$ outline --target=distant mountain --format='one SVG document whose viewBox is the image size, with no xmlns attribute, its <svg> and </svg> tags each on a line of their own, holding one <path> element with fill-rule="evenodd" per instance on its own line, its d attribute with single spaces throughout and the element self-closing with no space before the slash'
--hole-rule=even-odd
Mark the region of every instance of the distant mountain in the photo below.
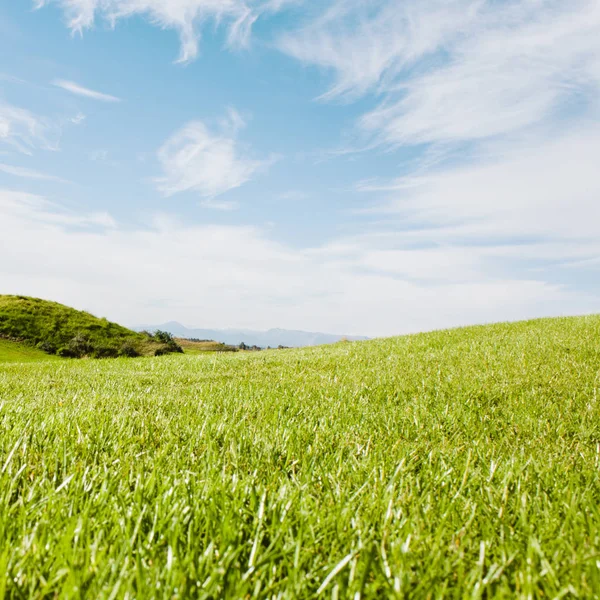
<svg viewBox="0 0 600 600">
<path fill-rule="evenodd" d="M 168 332 L 177 337 L 207 340 L 213 340 L 232 345 L 238 345 L 242 342 L 250 346 L 255 345 L 263 348 L 280 346 L 300 347 L 329 344 L 345 339 L 352 341 L 366 340 L 370 338 L 359 336 L 348 336 L 280 329 L 271 329 L 267 331 L 239 330 L 230 329 L 220 330 L 188 328 L 177 322 L 170 322 L 159 325 L 141 325 L 133 328 L 137 331 L 146 330 L 152 332 L 158 329 Z"/>
</svg>

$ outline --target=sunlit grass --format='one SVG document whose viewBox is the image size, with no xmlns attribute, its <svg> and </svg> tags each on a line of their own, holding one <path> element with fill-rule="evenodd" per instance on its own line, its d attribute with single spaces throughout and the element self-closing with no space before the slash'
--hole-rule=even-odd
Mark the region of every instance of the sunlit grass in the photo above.
<svg viewBox="0 0 600 600">
<path fill-rule="evenodd" d="M 485 597 L 530 598 L 597 597 L 600 586 L 600 317 L 587 317 L 464 329 L 386 340 L 290 351 L 0 365 L 0 597 L 151 598 L 340 597 L 474 598 Z"/>
<path fill-rule="evenodd" d="M 47 354 L 41 350 L 33 347 L 0 338 L 0 363 L 9 362 L 24 362 L 46 360 L 58 360 L 57 357 Z"/>
</svg>

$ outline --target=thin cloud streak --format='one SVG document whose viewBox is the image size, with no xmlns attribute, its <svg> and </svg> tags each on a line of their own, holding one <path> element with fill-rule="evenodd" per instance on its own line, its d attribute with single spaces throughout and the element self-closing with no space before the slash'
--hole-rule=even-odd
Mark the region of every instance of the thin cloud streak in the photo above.
<svg viewBox="0 0 600 600">
<path fill-rule="evenodd" d="M 121 99 L 115 96 L 93 90 L 80 85 L 74 82 L 60 79 L 56 79 L 51 84 L 71 93 L 80 96 L 104 102 L 109 102 L 113 103 L 122 101 Z"/>
<path fill-rule="evenodd" d="M 0 172 L 16 177 L 37 180 L 52 181 L 62 183 L 72 183 L 67 180 L 56 176 L 47 174 L 31 169 L 0 163 Z"/>
</svg>

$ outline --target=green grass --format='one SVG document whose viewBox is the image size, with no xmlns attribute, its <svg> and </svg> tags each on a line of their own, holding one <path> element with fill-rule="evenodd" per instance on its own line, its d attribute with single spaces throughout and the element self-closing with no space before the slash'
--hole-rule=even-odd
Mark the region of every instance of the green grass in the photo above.
<svg viewBox="0 0 600 600">
<path fill-rule="evenodd" d="M 78 338 L 83 341 L 84 349 L 79 348 L 78 354 L 87 354 L 91 356 L 106 357 L 121 354 L 124 348 L 133 348 L 140 355 L 153 355 L 159 349 L 166 349 L 165 344 L 159 343 L 146 336 L 83 311 L 79 311 L 58 303 L 40 299 L 22 296 L 0 295 L 0 338 L 43 349 L 50 354 L 66 352 L 73 354 L 73 340 Z"/>
<path fill-rule="evenodd" d="M 158 360 L 71 361 L 0 365 L 0 598 L 310 598 L 502 598 L 598 598 L 600 582 L 600 316 L 478 327 L 384 340 L 287 351 L 164 357 Z"/>
<path fill-rule="evenodd" d="M 48 354 L 36 348 L 4 339 L 0 339 L 0 363 L 7 362 L 26 362 L 44 360 L 57 360 L 57 357 Z"/>
<path fill-rule="evenodd" d="M 232 346 L 216 341 L 201 341 L 203 342 L 194 341 L 182 338 L 175 338 L 175 340 L 187 354 L 200 354 L 208 352 L 226 352 L 237 351 L 237 347 Z"/>
</svg>

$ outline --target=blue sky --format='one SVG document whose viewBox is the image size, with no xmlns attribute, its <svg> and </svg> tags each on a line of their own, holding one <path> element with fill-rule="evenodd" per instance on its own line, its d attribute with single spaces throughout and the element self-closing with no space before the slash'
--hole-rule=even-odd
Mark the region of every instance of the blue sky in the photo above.
<svg viewBox="0 0 600 600">
<path fill-rule="evenodd" d="M 326 0 L 23 0 L 0 3 L 0 291 L 51 298 L 129 324 L 175 320 L 197 327 L 295 328 L 353 334 L 388 335 L 470 323 L 600 311 L 600 224 L 600 3 L 594 0 Z"/>
</svg>

